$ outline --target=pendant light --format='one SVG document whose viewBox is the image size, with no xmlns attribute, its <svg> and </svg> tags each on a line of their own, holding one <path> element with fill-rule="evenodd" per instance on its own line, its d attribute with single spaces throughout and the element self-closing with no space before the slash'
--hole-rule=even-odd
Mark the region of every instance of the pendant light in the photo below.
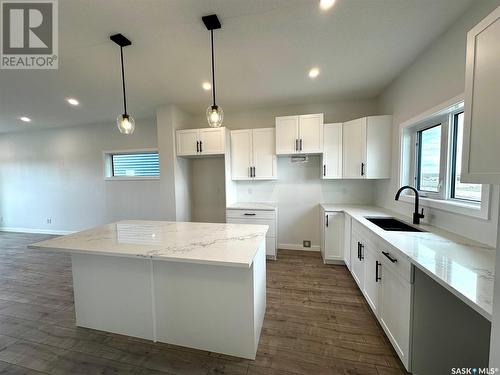
<svg viewBox="0 0 500 375">
<path fill-rule="evenodd" d="M 213 31 L 221 28 L 221 24 L 216 14 L 211 15 L 202 17 L 203 22 L 208 30 L 210 31 L 211 41 L 211 58 L 212 80 L 212 95 L 213 103 L 207 109 L 206 113 L 208 122 L 210 127 L 219 127 L 222 125 L 223 117 L 223 111 L 221 107 L 216 104 L 216 96 L 215 73 L 214 41 Z"/>
<path fill-rule="evenodd" d="M 121 67 L 122 83 L 123 95 L 124 109 L 124 113 L 118 116 L 117 121 L 117 126 L 121 134 L 129 135 L 133 133 L 135 128 L 135 120 L 127 112 L 126 92 L 125 85 L 124 63 L 123 58 L 123 48 L 132 44 L 131 41 L 121 34 L 117 34 L 110 36 L 110 39 L 117 44 L 120 48 Z"/>
</svg>

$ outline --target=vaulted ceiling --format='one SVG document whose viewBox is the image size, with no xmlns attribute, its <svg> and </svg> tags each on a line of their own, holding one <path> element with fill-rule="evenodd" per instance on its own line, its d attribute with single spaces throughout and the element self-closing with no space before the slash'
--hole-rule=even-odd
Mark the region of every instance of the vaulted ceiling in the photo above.
<svg viewBox="0 0 500 375">
<path fill-rule="evenodd" d="M 129 111 L 135 118 L 153 116 L 157 106 L 169 103 L 178 104 L 187 111 L 203 113 L 210 102 L 210 93 L 201 88 L 202 81 L 210 81 L 209 34 L 200 20 L 203 15 L 217 13 L 222 23 L 222 29 L 215 32 L 218 100 L 226 112 L 243 108 L 291 104 L 321 100 L 375 97 L 440 34 L 472 4 L 471 0 L 339 0 L 326 13 L 318 8 L 318 0 L 59 0 L 59 70 L 0 70 L 0 132 L 51 127 L 80 125 L 114 120 L 122 111 L 119 53 L 118 47 L 109 40 L 109 35 L 120 32 L 132 40 L 133 45 L 124 49 Z M 321 74 L 312 81 L 307 74 L 311 67 L 319 67 Z M 70 107 L 64 100 L 68 97 L 76 97 L 82 104 L 78 107 Z M 33 119 L 31 124 L 23 124 L 17 119 L 25 114 Z"/>
</svg>

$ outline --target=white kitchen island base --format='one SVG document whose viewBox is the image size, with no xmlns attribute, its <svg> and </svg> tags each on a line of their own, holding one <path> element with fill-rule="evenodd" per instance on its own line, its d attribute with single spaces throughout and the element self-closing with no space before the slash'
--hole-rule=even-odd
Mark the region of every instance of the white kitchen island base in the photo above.
<svg viewBox="0 0 500 375">
<path fill-rule="evenodd" d="M 170 250 L 154 250 L 130 256 L 124 247 L 119 255 L 114 247 L 107 245 L 94 249 L 102 232 L 95 232 L 94 244 L 68 248 L 73 235 L 36 244 L 31 247 L 70 251 L 72 259 L 74 294 L 77 326 L 99 330 L 250 359 L 255 359 L 266 307 L 266 226 L 223 224 L 182 223 L 181 224 L 227 226 L 223 229 L 217 228 L 204 239 L 190 237 L 193 246 L 201 247 L 198 254 L 188 246 L 167 247 Z M 211 258 L 203 260 L 200 255 L 204 251 L 209 253 Z M 255 249 L 242 257 L 243 249 Z M 228 249 L 239 244 L 241 251 Z M 224 252 L 224 256 L 214 256 L 219 250 Z M 223 235 L 224 239 L 209 238 Z M 183 232 L 179 223 L 176 230 Z M 172 241 L 170 236 L 162 236 Z M 238 230 L 238 235 L 231 234 Z"/>
</svg>

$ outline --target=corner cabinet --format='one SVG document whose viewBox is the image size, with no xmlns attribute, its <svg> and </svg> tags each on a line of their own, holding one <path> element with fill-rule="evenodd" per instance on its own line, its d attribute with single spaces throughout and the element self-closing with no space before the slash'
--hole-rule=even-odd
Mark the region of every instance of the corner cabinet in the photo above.
<svg viewBox="0 0 500 375">
<path fill-rule="evenodd" d="M 467 33 L 467 55 L 466 59 L 464 127 L 461 182 L 500 184 L 500 165 L 498 161 L 500 154 L 498 143 L 500 136 L 500 117 L 498 111 L 498 100 L 500 94 L 500 6 Z"/>
<path fill-rule="evenodd" d="M 342 161 L 343 169 L 342 174 L 344 179 L 385 179 L 390 178 L 391 168 L 391 146 L 392 124 L 392 116 L 386 115 L 384 116 L 372 116 L 354 120 L 344 123 L 342 129 Z"/>
<path fill-rule="evenodd" d="M 277 178 L 277 166 L 275 150 L 275 128 L 257 128 L 255 129 L 237 130 L 231 131 L 231 167 L 233 180 L 272 180 Z"/>
<path fill-rule="evenodd" d="M 208 128 L 192 129 L 176 130 L 176 155 L 190 157 L 188 156 L 221 155 L 225 154 L 225 137 L 226 127 L 221 127 L 219 128 Z"/>
<path fill-rule="evenodd" d="M 344 227 L 345 221 L 343 212 L 326 211 L 322 208 L 320 209 L 321 215 L 320 219 L 321 225 L 321 244 L 320 248 L 324 263 L 342 263 L 344 260 Z"/>
<path fill-rule="evenodd" d="M 292 116 L 276 117 L 275 121 L 276 137 L 276 155 L 282 155 L 305 154 L 318 154 L 323 152 L 323 113 L 315 114 Z"/>
<path fill-rule="evenodd" d="M 322 179 L 342 179 L 342 123 L 333 123 L 331 124 L 324 124 L 323 139 L 323 153 L 322 160 L 323 160 L 321 173 Z"/>
</svg>

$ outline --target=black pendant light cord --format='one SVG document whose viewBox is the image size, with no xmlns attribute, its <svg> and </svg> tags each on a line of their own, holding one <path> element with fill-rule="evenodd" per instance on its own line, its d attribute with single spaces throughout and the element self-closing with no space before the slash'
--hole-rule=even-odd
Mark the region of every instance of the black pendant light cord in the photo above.
<svg viewBox="0 0 500 375">
<path fill-rule="evenodd" d="M 124 110 L 124 114 L 127 115 L 126 93 L 125 82 L 124 66 L 123 55 L 123 47 L 120 46 L 121 65 L 122 82 L 123 92 Z"/>
<path fill-rule="evenodd" d="M 212 66 L 212 85 L 213 103 L 214 108 L 216 105 L 216 97 L 215 78 L 215 68 L 214 51 L 214 47 L 213 30 L 209 30 L 211 31 L 211 46 Z"/>
</svg>

